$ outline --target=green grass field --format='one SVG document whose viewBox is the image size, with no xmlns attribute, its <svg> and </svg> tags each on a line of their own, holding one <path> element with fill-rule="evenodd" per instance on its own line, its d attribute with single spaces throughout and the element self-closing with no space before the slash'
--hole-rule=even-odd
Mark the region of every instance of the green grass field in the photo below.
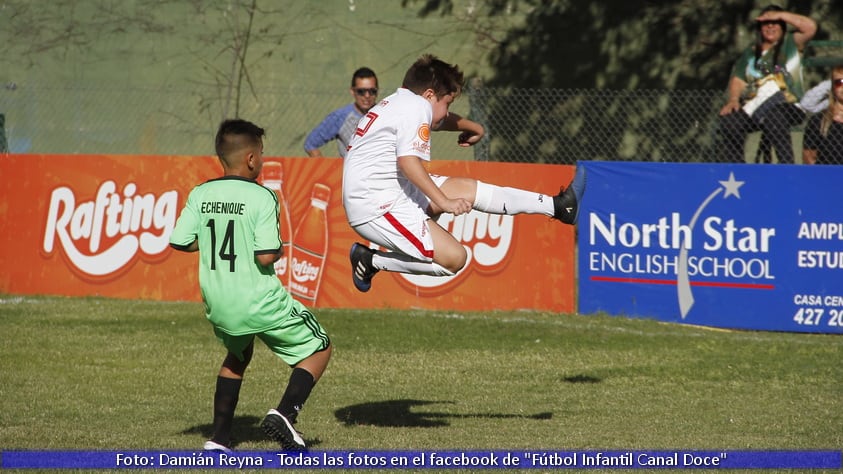
<svg viewBox="0 0 843 474">
<path fill-rule="evenodd" d="M 790 449 L 840 449 L 843 444 L 843 338 L 832 335 L 720 331 L 634 319 L 527 312 L 457 313 L 418 311 L 319 310 L 318 316 L 335 343 L 334 359 L 299 417 L 298 427 L 315 450 L 535 449 L 568 450 L 699 449 L 703 450 Z M 0 297 L 0 330 L 5 340 L 0 350 L 0 449 L 200 449 L 210 430 L 213 383 L 224 352 L 204 318 L 201 304 L 82 298 L 4 296 Z M 242 391 L 234 431 L 236 450 L 267 450 L 275 448 L 257 427 L 266 410 L 277 404 L 290 370 L 259 344 Z"/>
</svg>

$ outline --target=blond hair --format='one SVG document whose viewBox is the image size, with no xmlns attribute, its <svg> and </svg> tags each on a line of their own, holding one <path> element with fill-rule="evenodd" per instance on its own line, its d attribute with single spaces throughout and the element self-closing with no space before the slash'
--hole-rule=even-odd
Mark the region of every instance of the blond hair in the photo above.
<svg viewBox="0 0 843 474">
<path fill-rule="evenodd" d="M 829 130 L 833 121 L 833 115 L 834 113 L 833 108 L 837 101 L 834 91 L 834 84 L 832 83 L 829 93 L 829 104 L 825 111 L 824 111 L 820 126 L 820 133 L 823 137 L 827 136 Z M 830 80 L 834 81 L 834 73 L 843 74 L 843 65 L 838 65 L 833 68 L 831 72 Z"/>
</svg>

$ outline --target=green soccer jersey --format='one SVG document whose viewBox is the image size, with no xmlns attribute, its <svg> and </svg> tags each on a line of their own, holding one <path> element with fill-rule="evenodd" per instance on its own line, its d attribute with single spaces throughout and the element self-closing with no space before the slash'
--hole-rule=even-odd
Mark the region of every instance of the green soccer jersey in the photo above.
<svg viewBox="0 0 843 474">
<path fill-rule="evenodd" d="M 277 252 L 281 247 L 278 216 L 278 202 L 275 193 L 252 180 L 227 176 L 203 183 L 192 190 L 171 234 L 170 243 L 177 248 L 185 248 L 198 238 L 199 254 L 199 283 L 208 321 L 226 333 L 235 336 L 265 331 L 278 326 L 291 313 L 293 301 L 278 279 L 272 266 L 263 267 L 257 263 L 254 255 Z"/>
</svg>

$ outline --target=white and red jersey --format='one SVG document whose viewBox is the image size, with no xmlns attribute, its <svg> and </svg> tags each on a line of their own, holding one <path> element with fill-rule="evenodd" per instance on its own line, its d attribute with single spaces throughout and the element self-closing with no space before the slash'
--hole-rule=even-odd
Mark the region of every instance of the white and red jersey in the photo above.
<svg viewBox="0 0 843 474">
<path fill-rule="evenodd" d="M 413 194 L 415 186 L 406 179 L 398 168 L 397 160 L 399 156 L 416 156 L 425 161 L 430 161 L 430 125 L 432 118 L 432 106 L 427 100 L 407 89 L 399 88 L 395 93 L 382 100 L 360 119 L 357 130 L 350 143 L 348 154 L 343 161 L 343 202 L 349 224 L 355 226 L 381 216 L 390 210 L 397 200 Z"/>
</svg>

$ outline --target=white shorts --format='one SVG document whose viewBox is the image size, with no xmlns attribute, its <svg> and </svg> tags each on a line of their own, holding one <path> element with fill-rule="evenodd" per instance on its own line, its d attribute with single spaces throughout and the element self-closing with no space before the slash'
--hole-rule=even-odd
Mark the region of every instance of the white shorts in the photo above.
<svg viewBox="0 0 843 474">
<path fill-rule="evenodd" d="M 389 250 L 399 252 L 422 261 L 432 261 L 434 250 L 432 237 L 429 228 L 429 222 L 430 216 L 426 213 L 430 199 L 415 187 L 412 192 L 397 200 L 394 204 L 385 214 L 368 222 L 355 226 L 354 230 L 362 237 Z M 437 186 L 441 186 L 449 177 L 439 175 L 430 175 Z"/>
</svg>

